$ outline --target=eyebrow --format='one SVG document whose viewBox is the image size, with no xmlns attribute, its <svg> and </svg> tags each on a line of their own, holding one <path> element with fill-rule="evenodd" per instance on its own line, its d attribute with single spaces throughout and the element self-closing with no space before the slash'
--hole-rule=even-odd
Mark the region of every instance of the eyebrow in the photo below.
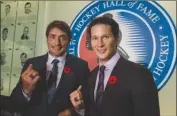
<svg viewBox="0 0 177 116">
<path fill-rule="evenodd" d="M 108 34 L 102 34 L 104 35 L 100 35 L 103 36 L 111 36 Z M 90 36 L 93 37 L 97 37 L 97 35 L 92 35 L 94 36 Z"/>
<path fill-rule="evenodd" d="M 55 33 L 49 33 L 49 34 L 57 36 L 57 34 Z M 62 35 L 58 35 L 61 36 L 68 36 L 65 34 L 60 34 Z"/>
</svg>

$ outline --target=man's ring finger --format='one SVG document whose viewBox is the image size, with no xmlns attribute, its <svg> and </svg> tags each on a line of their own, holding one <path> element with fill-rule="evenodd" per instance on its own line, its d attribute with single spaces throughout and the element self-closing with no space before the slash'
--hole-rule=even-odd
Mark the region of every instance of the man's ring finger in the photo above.
<svg viewBox="0 0 177 116">
<path fill-rule="evenodd" d="M 76 102 L 79 101 L 77 97 L 74 98 L 74 99 Z"/>
<path fill-rule="evenodd" d="M 32 79 L 36 78 L 35 77 L 35 76 L 31 74 L 28 76 Z"/>
</svg>

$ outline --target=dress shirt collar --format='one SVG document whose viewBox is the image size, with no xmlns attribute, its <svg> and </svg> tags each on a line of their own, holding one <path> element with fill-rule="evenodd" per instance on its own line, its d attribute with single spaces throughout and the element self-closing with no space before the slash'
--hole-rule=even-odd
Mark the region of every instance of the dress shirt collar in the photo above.
<svg viewBox="0 0 177 116">
<path fill-rule="evenodd" d="M 48 63 L 50 63 L 51 64 L 54 59 L 57 59 L 61 62 L 59 63 L 64 63 L 66 59 L 66 54 L 68 53 L 66 53 L 62 56 L 57 57 L 57 58 L 53 56 L 49 53 L 48 54 Z"/>
</svg>

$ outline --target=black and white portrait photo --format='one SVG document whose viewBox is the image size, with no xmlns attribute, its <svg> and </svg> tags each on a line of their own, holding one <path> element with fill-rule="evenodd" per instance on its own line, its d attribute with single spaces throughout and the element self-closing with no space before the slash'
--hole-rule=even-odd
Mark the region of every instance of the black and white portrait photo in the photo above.
<svg viewBox="0 0 177 116">
<path fill-rule="evenodd" d="M 6 63 L 5 58 L 6 58 L 6 54 L 4 52 L 0 54 L 0 65 L 4 65 Z"/>
<path fill-rule="evenodd" d="M 8 34 L 8 28 L 4 28 L 2 31 L 2 39 L 4 42 L 7 38 Z"/>
<path fill-rule="evenodd" d="M 20 57 L 21 61 L 21 65 L 22 67 L 27 59 L 27 54 L 23 52 L 24 53 L 21 53 Z"/>
<path fill-rule="evenodd" d="M 3 84 L 3 78 L 0 78 L 0 91 L 3 91 L 3 87 L 4 89 Z"/>
<path fill-rule="evenodd" d="M 25 14 L 29 14 L 31 11 L 31 4 L 32 3 L 29 2 L 25 3 L 24 10 Z"/>
<path fill-rule="evenodd" d="M 5 16 L 7 16 L 9 14 L 11 10 L 11 6 L 9 4 L 5 6 Z"/>
<path fill-rule="evenodd" d="M 29 31 L 29 27 L 24 27 L 22 37 L 21 35 L 21 40 L 27 40 L 31 37 L 28 36 Z"/>
</svg>

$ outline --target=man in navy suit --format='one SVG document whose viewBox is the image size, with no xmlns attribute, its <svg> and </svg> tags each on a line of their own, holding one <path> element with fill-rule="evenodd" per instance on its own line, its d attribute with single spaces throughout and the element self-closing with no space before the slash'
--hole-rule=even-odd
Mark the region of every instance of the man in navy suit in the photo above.
<svg viewBox="0 0 177 116">
<path fill-rule="evenodd" d="M 119 27 L 118 23 L 111 18 L 104 16 L 98 17 L 92 20 L 88 27 L 87 32 L 88 36 L 90 39 L 91 46 L 93 50 L 96 54 L 98 58 L 99 62 L 99 66 L 98 66 L 91 72 L 91 76 L 89 79 L 90 105 L 90 116 L 160 116 L 159 109 L 158 92 L 151 73 L 148 69 L 138 64 L 136 64 L 123 58 L 117 51 L 117 47 L 120 39 L 119 36 Z"/>
<path fill-rule="evenodd" d="M 85 115 L 87 115 L 88 93 L 88 89 L 87 85 L 88 81 L 89 71 L 87 62 L 81 59 L 66 53 L 67 47 L 71 39 L 71 32 L 69 26 L 65 22 L 56 20 L 50 23 L 47 28 L 46 33 L 48 48 L 48 53 L 44 55 L 28 59 L 25 63 L 22 72 L 19 83 L 17 85 L 14 89 L 10 97 L 12 105 L 12 109 L 17 112 L 19 112 L 24 116 L 57 116 L 57 115 L 61 116 L 66 109 L 71 109 L 68 111 L 72 116 L 76 116 L 80 115 L 82 108 L 77 106 L 80 96 L 80 91 L 81 91 L 83 95 L 83 99 L 85 107 Z M 83 88 L 79 91 L 77 89 L 81 85 Z M 75 100 L 74 103 L 70 101 L 71 98 Z M 70 94 L 74 91 L 77 94 Z M 77 105 L 76 108 L 72 103 Z"/>
</svg>

